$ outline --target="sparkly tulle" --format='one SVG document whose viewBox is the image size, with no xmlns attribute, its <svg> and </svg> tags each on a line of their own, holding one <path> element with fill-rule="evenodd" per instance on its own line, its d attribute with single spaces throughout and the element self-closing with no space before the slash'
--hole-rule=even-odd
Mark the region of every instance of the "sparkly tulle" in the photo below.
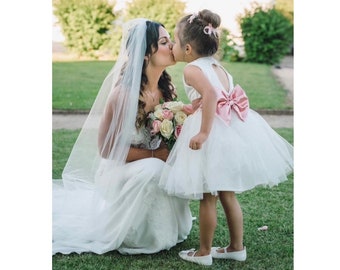
<svg viewBox="0 0 340 270">
<path fill-rule="evenodd" d="M 260 115 L 250 109 L 246 122 L 242 122 L 234 112 L 232 112 L 232 119 L 230 127 L 220 118 L 216 115 L 214 124 L 208 139 L 199 150 L 190 150 L 189 145 L 190 139 L 199 131 L 201 120 L 201 109 L 185 120 L 182 131 L 165 165 L 159 185 L 170 194 L 185 198 L 196 199 L 202 199 L 204 193 L 208 192 L 214 194 L 222 190 L 241 192 L 251 189 L 258 185 L 273 186 L 287 179 L 287 175 L 293 170 L 293 147 L 270 127 Z"/>
<path fill-rule="evenodd" d="M 181 133 L 172 150 L 164 168 L 160 181 L 160 187 L 169 194 L 190 199 L 203 199 L 203 193 L 210 193 L 217 195 L 217 191 L 229 191 L 242 192 L 261 185 L 272 187 L 287 179 L 288 175 L 293 172 L 293 146 L 272 129 L 258 113 L 250 109 L 246 118 L 243 122 L 232 109 L 230 124 L 226 123 L 219 115 L 215 115 L 212 129 L 207 139 L 200 150 L 193 150 L 189 148 L 189 141 L 200 131 L 202 111 L 200 107 L 194 114 L 189 116 L 184 123 Z M 214 65 L 221 66 L 218 62 L 211 57 L 197 59 L 189 64 L 198 66 L 217 89 L 223 89 L 212 67 Z M 191 101 L 200 97 L 199 92 L 185 84 L 186 93 Z M 227 71 L 231 92 L 234 88 L 232 76 Z"/>
</svg>

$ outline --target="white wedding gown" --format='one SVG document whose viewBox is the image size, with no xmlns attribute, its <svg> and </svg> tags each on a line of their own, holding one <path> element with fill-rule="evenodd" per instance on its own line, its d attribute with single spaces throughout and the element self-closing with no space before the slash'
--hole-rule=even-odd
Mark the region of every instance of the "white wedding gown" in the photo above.
<svg viewBox="0 0 340 270">
<path fill-rule="evenodd" d="M 169 249 L 187 238 L 192 226 L 192 218 L 189 206 L 189 201 L 168 195 L 158 187 L 158 182 L 165 162 L 155 158 L 148 158 L 125 164 L 121 167 L 106 173 L 111 182 L 109 190 L 104 199 L 94 185 L 77 183 L 75 187 L 68 185 L 64 186 L 62 180 L 53 180 L 53 254 L 59 253 L 68 254 L 74 252 L 78 253 L 89 252 L 100 254 L 113 250 L 117 250 L 123 254 L 155 253 L 165 249 Z"/>
</svg>

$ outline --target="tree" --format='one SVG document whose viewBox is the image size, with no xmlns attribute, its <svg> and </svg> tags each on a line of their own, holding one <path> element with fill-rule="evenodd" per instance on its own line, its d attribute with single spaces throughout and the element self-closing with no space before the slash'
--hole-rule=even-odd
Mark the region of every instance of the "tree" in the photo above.
<svg viewBox="0 0 340 270">
<path fill-rule="evenodd" d="M 266 8 L 256 4 L 250 9 L 246 9 L 244 14 L 239 17 L 239 22 L 241 27 L 243 40 L 244 40 L 246 57 L 245 60 L 249 62 L 253 62 L 269 64 L 278 64 L 284 56 L 290 51 L 293 38 L 293 25 L 281 12 L 274 8 Z"/>
<path fill-rule="evenodd" d="M 220 35 L 220 42 L 219 49 L 217 55 L 220 60 L 222 60 L 230 62 L 236 62 L 241 60 L 241 58 L 239 54 L 239 52 L 236 48 L 237 46 L 234 40 L 233 40 L 229 30 L 225 28 L 221 28 Z"/>
<path fill-rule="evenodd" d="M 274 8 L 282 12 L 282 14 L 286 16 L 290 21 L 292 24 L 294 20 L 294 1 L 292 0 L 276 0 Z"/>
<path fill-rule="evenodd" d="M 80 56 L 90 56 L 95 57 L 99 54 L 101 50 L 109 40 L 108 32 L 111 28 L 115 17 L 112 11 L 113 9 L 113 5 L 109 4 L 107 0 L 53 0 L 54 12 L 55 16 L 58 18 L 65 40 L 65 45 L 71 52 L 75 52 Z"/>
<path fill-rule="evenodd" d="M 157 21 L 163 24 L 173 38 L 174 29 L 178 20 L 184 15 L 184 11 L 186 4 L 179 0 L 134 0 L 127 4 L 126 14 L 125 16 L 126 20 L 134 18 L 142 17 Z"/>
<path fill-rule="evenodd" d="M 132 19 L 139 18 L 145 18 L 159 22 L 163 24 L 173 38 L 173 33 L 176 23 L 184 14 L 185 5 L 182 1 L 176 0 L 134 0 L 131 2 L 127 2 L 124 10 L 117 14 L 117 20 L 114 22 L 113 27 L 109 33 L 111 38 L 108 44 L 107 49 L 110 55 L 115 59 L 116 59 L 119 53 L 120 45 L 122 37 L 122 24 L 127 21 Z"/>
</svg>

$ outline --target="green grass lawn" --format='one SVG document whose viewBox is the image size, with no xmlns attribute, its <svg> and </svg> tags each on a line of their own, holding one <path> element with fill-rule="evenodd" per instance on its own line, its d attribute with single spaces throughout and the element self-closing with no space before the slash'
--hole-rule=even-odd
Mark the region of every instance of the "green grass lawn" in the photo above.
<svg viewBox="0 0 340 270">
<path fill-rule="evenodd" d="M 293 193 L 294 177 L 292 173 L 288 180 L 273 188 L 258 188 L 239 194 L 238 197 L 244 214 L 244 243 L 247 247 L 248 259 L 244 262 L 220 260 L 214 260 L 213 265 L 208 269 L 225 269 L 284 270 L 293 269 L 293 246 L 294 242 L 293 223 Z M 99 270 L 153 269 L 167 270 L 174 269 L 188 270 L 195 269 L 207 269 L 202 266 L 180 260 L 177 254 L 181 250 L 199 247 L 198 220 L 193 223 L 192 230 L 187 240 L 167 251 L 163 251 L 152 255 L 144 255 L 124 256 L 115 251 L 102 255 L 98 255 L 90 253 L 65 255 L 57 254 L 52 257 L 53 269 L 58 270 L 64 269 Z M 53 130 L 53 179 L 60 178 L 62 170 L 66 162 L 73 145 L 80 131 L 58 130 Z M 215 234 L 214 245 L 225 245 L 228 237 L 228 231 L 226 226 L 222 207 L 218 203 L 218 224 Z M 280 128 L 275 130 L 293 145 L 293 128 Z M 193 216 L 198 217 L 199 201 L 192 201 L 190 205 Z M 270 228 L 266 231 L 258 231 L 257 228 L 266 225 Z"/>
<path fill-rule="evenodd" d="M 100 87 L 107 74 L 112 67 L 113 63 L 112 61 L 77 61 L 75 62 L 56 62 L 52 63 L 52 105 L 53 109 L 64 110 L 89 110 L 92 105 Z"/>
<path fill-rule="evenodd" d="M 74 62 L 52 62 L 52 106 L 54 110 L 89 110 L 91 107 L 104 79 L 112 67 L 114 63 L 113 61 L 78 61 Z M 268 65 L 252 63 L 232 63 L 222 62 L 222 64 L 233 76 L 234 80 L 234 84 L 240 84 L 246 92 L 250 101 L 250 107 L 255 110 L 260 109 L 292 109 L 291 105 L 287 103 L 287 92 L 278 81 L 273 74 L 271 70 L 272 67 Z M 167 69 L 172 78 L 177 90 L 179 99 L 187 103 L 188 101 L 183 88 L 182 74 L 185 63 L 179 63 Z"/>
</svg>

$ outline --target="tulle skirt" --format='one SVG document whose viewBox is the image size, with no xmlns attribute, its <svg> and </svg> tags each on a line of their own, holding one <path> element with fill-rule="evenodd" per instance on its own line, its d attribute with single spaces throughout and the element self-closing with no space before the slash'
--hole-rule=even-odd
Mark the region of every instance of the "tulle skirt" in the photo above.
<svg viewBox="0 0 340 270">
<path fill-rule="evenodd" d="M 167 195 L 158 185 L 160 174 L 165 163 L 156 158 L 149 158 L 129 163 L 125 165 L 116 172 L 106 172 L 112 179 L 108 198 L 101 197 L 100 192 L 96 192 L 93 185 L 79 183 L 72 188 L 63 186 L 62 181 L 53 180 L 53 237 L 52 254 L 63 253 L 63 254 L 89 252 L 100 254 L 113 250 L 117 250 L 123 254 L 130 254 L 153 253 L 168 249 L 185 240 L 191 229 L 192 219 L 188 200 Z"/>
<path fill-rule="evenodd" d="M 210 193 L 217 195 L 217 191 L 233 191 L 239 193 L 253 188 L 260 185 L 265 186 L 274 186 L 287 179 L 288 175 L 293 171 L 293 147 L 267 124 L 265 120 L 255 111 L 249 110 L 247 118 L 243 123 L 233 110 L 230 125 L 226 124 L 220 117 L 216 115 L 212 129 L 207 140 L 200 150 L 193 150 L 189 148 L 190 139 L 199 132 L 201 123 L 202 111 L 198 110 L 187 118 L 182 128 L 181 133 L 174 146 L 164 167 L 160 181 L 160 187 L 169 194 L 188 199 L 203 199 L 203 193 Z"/>
</svg>

